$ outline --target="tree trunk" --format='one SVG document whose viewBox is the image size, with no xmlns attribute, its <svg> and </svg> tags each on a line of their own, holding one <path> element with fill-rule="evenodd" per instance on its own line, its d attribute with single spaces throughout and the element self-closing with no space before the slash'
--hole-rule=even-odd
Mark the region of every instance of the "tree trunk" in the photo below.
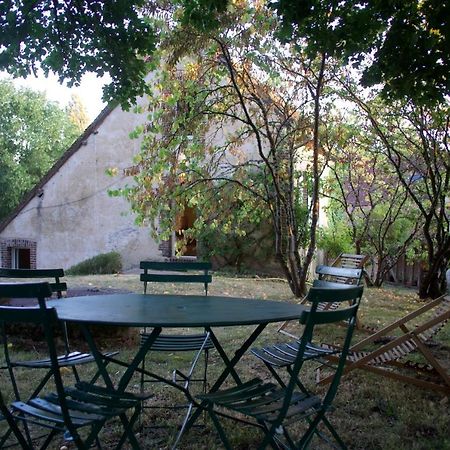
<svg viewBox="0 0 450 450">
<path fill-rule="evenodd" d="M 434 299 L 443 295 L 447 292 L 446 271 L 447 271 L 449 262 L 448 258 L 441 258 L 435 257 L 427 272 L 421 281 L 419 289 L 419 296 L 421 299 L 430 298 Z"/>
</svg>

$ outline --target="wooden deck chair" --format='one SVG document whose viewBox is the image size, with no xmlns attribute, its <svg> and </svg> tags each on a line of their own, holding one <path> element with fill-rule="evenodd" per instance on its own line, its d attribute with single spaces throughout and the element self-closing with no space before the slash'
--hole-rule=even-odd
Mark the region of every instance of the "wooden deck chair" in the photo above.
<svg viewBox="0 0 450 450">
<path fill-rule="evenodd" d="M 316 273 L 317 277 L 313 282 L 312 286 L 315 287 L 337 289 L 344 289 L 353 286 L 357 286 L 361 284 L 363 273 L 363 268 L 346 268 L 321 265 L 316 266 Z M 286 335 L 297 340 L 300 336 L 298 336 L 288 331 L 287 327 L 290 321 L 286 321 L 278 328 L 278 332 Z M 334 310 L 340 306 L 339 302 L 331 303 L 325 303 L 325 302 L 319 305 L 319 310 Z M 308 294 L 299 303 L 304 304 L 308 302 Z"/>
<path fill-rule="evenodd" d="M 357 343 L 351 347 L 347 359 L 344 375 L 356 369 L 362 369 L 394 379 L 399 381 L 416 385 L 420 387 L 440 391 L 450 395 L 450 377 L 449 373 L 432 354 L 425 343 L 439 332 L 450 318 L 450 295 L 437 298 Z M 363 351 L 367 344 L 374 344 L 389 335 L 399 329 L 403 334 L 371 351 Z M 414 363 L 405 359 L 407 355 L 413 352 L 420 352 L 427 362 L 423 364 Z M 433 313 L 420 323 L 414 326 L 411 322 L 419 318 L 429 311 Z M 328 376 L 321 378 L 319 373 L 319 383 L 327 383 L 332 379 Z M 326 356 L 330 360 L 336 360 L 335 356 Z M 323 345 L 323 349 L 332 348 L 331 346 Z M 414 372 L 413 376 L 404 372 Z"/>
</svg>

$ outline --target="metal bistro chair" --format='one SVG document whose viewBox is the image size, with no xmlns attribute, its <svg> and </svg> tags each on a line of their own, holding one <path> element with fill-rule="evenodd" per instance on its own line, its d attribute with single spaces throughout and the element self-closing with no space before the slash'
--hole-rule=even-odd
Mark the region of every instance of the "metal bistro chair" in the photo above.
<svg viewBox="0 0 450 450">
<path fill-rule="evenodd" d="M 43 327 L 50 362 L 51 378 L 54 382 L 55 392 L 31 398 L 27 402 L 13 401 L 8 409 L 4 410 L 7 420 L 18 440 L 17 428 L 11 422 L 23 422 L 27 425 L 39 426 L 50 431 L 41 445 L 41 449 L 47 448 L 58 433 L 69 433 L 77 448 L 88 449 L 96 440 L 98 443 L 98 436 L 106 421 L 112 418 L 120 418 L 124 430 L 116 448 L 121 448 L 127 439 L 134 449 L 140 449 L 132 428 L 140 413 L 141 397 L 131 393 L 119 393 L 113 388 L 103 387 L 80 381 L 73 387 L 65 386 L 60 372 L 61 368 L 55 346 L 54 327 L 58 321 L 56 309 L 47 307 L 45 300 L 52 292 L 48 283 L 0 284 L 0 297 L 37 298 L 39 307 L 20 307 L 0 306 L 0 323 L 6 327 L 19 323 Z M 90 431 L 83 441 L 78 430 L 85 427 L 90 427 Z M 29 440 L 26 448 L 34 448 L 33 442 Z M 4 444 L 6 433 L 0 442 L 0 449 Z M 130 418 L 125 414 L 132 410 Z"/>
<path fill-rule="evenodd" d="M 157 337 L 150 350 L 158 352 L 193 352 L 194 356 L 187 373 L 183 373 L 179 368 L 174 370 L 172 376 L 173 382 L 183 384 L 184 389 L 188 390 L 192 382 L 201 382 L 203 386 L 203 392 L 206 392 L 207 384 L 207 373 L 209 352 L 214 346 L 207 332 L 197 334 L 163 334 Z M 185 262 L 175 261 L 142 261 L 139 267 L 145 271 L 140 276 L 140 280 L 144 282 L 144 294 L 147 294 L 148 282 L 181 283 L 200 283 L 204 285 L 205 295 L 208 295 L 208 284 L 212 282 L 211 270 L 211 263 L 194 261 Z M 186 405 L 178 405 L 166 408 L 174 409 L 187 408 L 186 414 L 173 445 L 175 448 L 181 437 L 193 408 L 194 404 L 190 402 Z M 194 370 L 203 353 L 204 359 L 204 368 L 202 377 L 194 378 Z M 158 382 L 154 379 L 145 377 L 144 372 L 141 372 L 141 393 L 144 392 L 145 382 Z M 145 329 L 141 334 L 141 344 L 145 342 L 150 335 L 149 330 Z M 146 362 L 144 357 L 141 369 L 145 370 Z M 143 406 L 149 408 L 163 408 L 160 406 Z"/>
<path fill-rule="evenodd" d="M 286 343 L 276 343 L 260 348 L 252 348 L 251 353 L 263 362 L 276 380 L 284 387 L 284 383 L 278 372 L 281 369 L 286 369 L 291 375 L 293 364 L 297 357 L 298 350 L 302 344 L 302 337 L 301 339 Z M 342 303 L 350 302 L 350 305 L 360 303 L 361 297 L 355 294 L 363 291 L 356 291 L 354 286 L 348 286 L 344 288 L 342 284 L 336 287 L 332 287 L 320 285 L 311 288 L 306 297 L 306 301 L 310 302 L 315 298 L 317 289 L 321 289 L 323 298 L 327 291 L 330 299 L 319 303 L 316 310 L 327 312 L 337 310 L 342 307 Z M 307 342 L 304 354 L 304 358 L 308 360 L 318 360 L 319 363 L 329 365 L 325 357 L 339 353 L 341 349 L 326 347 Z M 332 309 L 326 306 L 326 305 L 333 305 Z"/>
<path fill-rule="evenodd" d="M 39 279 L 41 282 L 43 278 L 53 279 L 49 284 L 51 291 L 51 296 L 56 293 L 57 298 L 62 298 L 62 292 L 67 290 L 67 283 L 61 280 L 64 276 L 64 271 L 62 268 L 54 269 L 10 269 L 0 268 L 0 277 L 7 278 L 30 279 Z M 65 322 L 61 322 L 60 327 L 63 336 L 65 353 L 58 357 L 60 367 L 66 367 L 71 369 L 76 381 L 81 381 L 77 369 L 78 365 L 86 364 L 95 362 L 93 355 L 89 353 L 71 350 L 69 342 L 67 326 Z M 1 369 L 9 369 L 16 400 L 20 400 L 20 394 L 16 383 L 13 369 L 21 367 L 28 369 L 46 369 L 47 372 L 30 396 L 34 397 L 38 395 L 51 377 L 51 362 L 49 358 L 26 361 L 14 360 L 8 362 L 7 365 L 0 368 Z M 7 335 L 3 335 L 3 340 L 4 354 L 7 355 L 7 350 L 8 342 Z M 104 352 L 104 357 L 112 357 L 119 352 Z M 93 384 L 101 373 L 97 372 L 91 381 Z"/>
<path fill-rule="evenodd" d="M 342 449 L 346 446 L 326 416 L 331 407 L 337 392 L 356 321 L 356 316 L 363 287 L 353 287 L 346 289 L 313 288 L 308 295 L 312 307 L 301 315 L 300 322 L 305 327 L 290 371 L 290 376 L 286 384 L 278 385 L 262 381 L 259 377 L 235 387 L 198 396 L 207 410 L 226 448 L 233 449 L 219 420 L 219 416 L 259 427 L 263 431 L 265 436 L 259 448 L 263 449 L 270 445 L 275 448 L 306 449 L 315 434 L 327 439 L 317 428 L 322 422 Z M 344 342 L 331 384 L 322 397 L 310 391 L 299 379 L 303 364 L 310 359 L 310 351 L 314 349 L 313 338 L 317 325 L 328 325 L 346 320 L 347 328 Z M 309 427 L 296 443 L 288 428 L 291 423 L 297 423 L 299 419 L 305 419 Z M 328 311 L 318 311 L 318 305 L 322 302 L 332 302 L 337 301 L 351 301 L 351 305 L 341 309 Z M 228 411 L 239 413 L 239 418 Z"/>
<path fill-rule="evenodd" d="M 346 268 L 321 265 L 317 265 L 316 270 L 317 278 L 313 282 L 312 287 L 319 287 L 339 289 L 345 289 L 351 286 L 357 286 L 361 284 L 364 271 L 362 268 Z M 290 322 L 284 322 L 278 329 L 277 331 L 290 337 L 296 339 L 299 337 L 286 329 Z M 340 302 L 334 302 L 330 304 L 324 302 L 318 306 L 318 310 L 330 310 L 338 308 L 340 306 Z M 308 295 L 306 295 L 300 303 L 305 305 L 308 301 Z M 357 319 L 357 328 L 359 323 Z"/>
</svg>

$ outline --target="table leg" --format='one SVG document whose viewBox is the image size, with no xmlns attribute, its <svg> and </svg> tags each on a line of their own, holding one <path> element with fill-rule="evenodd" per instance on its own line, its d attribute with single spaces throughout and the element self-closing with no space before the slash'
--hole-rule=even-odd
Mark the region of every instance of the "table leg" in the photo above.
<svg viewBox="0 0 450 450">
<path fill-rule="evenodd" d="M 229 359 L 214 333 L 208 326 L 206 330 L 210 332 L 210 336 L 218 352 L 225 364 L 225 368 L 216 381 L 210 390 L 210 392 L 214 392 L 218 390 L 230 374 L 232 375 L 237 384 L 241 384 L 241 381 L 237 373 L 234 368 L 241 358 L 266 327 L 268 324 L 260 324 L 244 342 L 241 346 L 235 353 L 235 354 L 231 360 Z M 197 405 L 198 406 L 187 423 L 184 432 L 187 432 L 193 425 L 200 415 L 202 411 L 206 409 L 205 406 L 206 402 L 203 402 Z"/>
<path fill-rule="evenodd" d="M 139 371 L 138 367 L 146 354 L 150 349 L 154 342 L 161 332 L 161 328 L 159 327 L 154 328 L 131 362 L 132 363 L 127 363 L 119 361 L 114 358 L 104 358 L 101 352 L 99 351 L 91 332 L 87 325 L 81 324 L 81 328 L 92 354 L 93 354 L 95 360 L 100 374 L 108 388 L 112 390 L 115 390 L 113 381 L 112 380 L 106 369 L 106 365 L 110 362 L 116 363 L 127 368 L 119 382 L 117 391 L 121 393 L 125 391 L 134 373 Z"/>
<path fill-rule="evenodd" d="M 97 365 L 98 370 L 106 385 L 109 389 L 114 390 L 114 385 L 106 369 L 106 365 L 109 363 L 103 358 L 103 356 L 96 345 L 91 332 L 89 328 L 86 324 L 80 324 L 81 330 L 84 335 L 93 356 Z"/>
<path fill-rule="evenodd" d="M 141 346 L 139 350 L 129 365 L 122 377 L 119 383 L 118 390 L 120 392 L 124 392 L 132 377 L 135 372 L 139 372 L 138 367 L 141 363 L 146 355 L 161 332 L 163 328 L 159 327 L 155 327 L 147 338 Z"/>
</svg>

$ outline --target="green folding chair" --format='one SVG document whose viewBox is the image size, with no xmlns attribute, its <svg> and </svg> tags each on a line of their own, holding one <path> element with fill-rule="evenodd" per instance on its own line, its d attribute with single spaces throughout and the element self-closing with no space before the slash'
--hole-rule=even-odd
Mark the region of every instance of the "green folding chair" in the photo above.
<svg viewBox="0 0 450 450">
<path fill-rule="evenodd" d="M 279 374 L 280 369 L 285 369 L 291 374 L 293 364 L 297 357 L 298 350 L 301 344 L 301 339 L 285 343 L 276 343 L 260 348 L 252 348 L 251 353 L 263 362 L 280 385 L 284 386 L 283 380 Z M 317 311 L 329 311 L 341 308 L 343 303 L 359 304 L 361 297 L 355 296 L 358 291 L 354 291 L 355 284 L 342 284 L 320 279 L 314 281 L 314 285 L 305 298 L 305 302 L 311 302 L 316 293 L 316 289 L 320 288 L 324 290 L 328 289 L 332 300 L 320 302 L 317 307 Z M 307 343 L 304 355 L 305 360 L 316 360 L 321 364 L 329 365 L 328 361 L 326 357 L 339 353 L 340 349 Z M 339 269 L 340 271 L 345 270 L 347 275 L 350 279 L 361 280 L 361 269 Z M 319 266 L 319 270 L 327 272 L 331 269 L 337 269 L 326 266 Z"/>
<path fill-rule="evenodd" d="M 300 319 L 304 329 L 296 354 L 289 372 L 290 376 L 286 384 L 269 383 L 256 378 L 235 387 L 198 396 L 203 406 L 208 412 L 226 449 L 233 449 L 218 417 L 225 417 L 243 423 L 259 427 L 264 432 L 264 438 L 259 448 L 263 449 L 270 445 L 276 448 L 303 449 L 308 447 L 314 435 L 327 438 L 317 427 L 322 423 L 341 448 L 347 448 L 327 417 L 337 392 L 356 321 L 356 316 L 363 287 L 352 287 L 345 289 L 312 288 L 308 296 L 311 306 L 310 310 L 303 313 Z M 347 327 L 344 342 L 331 384 L 323 395 L 316 394 L 308 389 L 300 380 L 301 370 L 305 362 L 309 360 L 311 351 L 317 346 L 314 342 L 314 335 L 317 325 L 328 325 L 345 320 Z M 341 309 L 328 311 L 318 311 L 318 305 L 322 302 L 333 302 L 336 301 L 351 301 L 351 305 Z M 288 426 L 302 419 L 306 420 L 307 429 L 299 439 L 295 440 Z"/>
<path fill-rule="evenodd" d="M 184 372 L 178 369 L 173 369 L 172 378 L 173 383 L 181 383 L 185 390 L 189 390 L 191 383 L 202 383 L 203 392 L 206 392 L 209 351 L 215 347 L 207 332 L 193 334 L 160 334 L 150 348 L 150 352 L 166 352 L 170 353 L 189 352 L 193 355 L 188 371 Z M 205 295 L 208 295 L 208 285 L 213 281 L 210 272 L 212 266 L 210 262 L 192 261 L 140 261 L 140 268 L 144 271 L 140 275 L 140 279 L 144 284 L 144 294 L 147 294 L 148 283 L 198 283 L 204 286 Z M 164 407 L 152 405 L 144 406 L 145 408 L 186 409 L 186 414 L 171 448 L 175 448 L 181 438 L 193 407 L 193 402 L 185 404 Z M 141 371 L 141 393 L 145 392 L 145 383 L 156 382 L 154 378 L 147 378 Z M 203 373 L 194 377 L 194 371 L 202 356 L 204 357 Z M 141 334 L 141 346 L 151 335 L 146 328 Z M 146 364 L 146 358 L 144 358 L 141 369 L 145 370 Z"/>
<path fill-rule="evenodd" d="M 62 268 L 52 269 L 16 269 L 0 268 L 0 278 L 17 279 L 38 279 L 42 281 L 47 278 L 53 280 L 48 283 L 51 290 L 50 297 L 56 293 L 57 298 L 62 298 L 62 293 L 67 290 L 67 283 L 61 280 L 64 276 L 64 271 Z M 51 377 L 51 362 L 49 358 L 40 359 L 25 361 L 9 359 L 0 369 L 9 369 L 16 401 L 21 399 L 20 393 L 15 380 L 14 371 L 15 368 L 37 369 L 43 369 L 47 372 L 34 390 L 30 395 L 30 398 L 38 395 Z M 96 363 L 92 354 L 71 349 L 69 342 L 67 326 L 65 322 L 60 322 L 59 330 L 61 330 L 64 343 L 64 354 L 58 356 L 59 366 L 72 369 L 75 381 L 80 381 L 77 366 L 85 364 Z M 5 358 L 9 358 L 8 345 L 9 342 L 7 334 L 3 333 L 3 345 Z M 117 351 L 104 352 L 105 358 L 117 355 Z M 98 371 L 90 382 L 94 383 L 100 374 Z"/>
<path fill-rule="evenodd" d="M 317 278 L 313 280 L 312 287 L 319 287 L 341 289 L 345 289 L 350 286 L 361 285 L 364 273 L 364 269 L 361 267 L 356 268 L 352 267 L 339 267 L 323 265 L 318 265 L 316 268 L 316 274 Z M 281 324 L 277 331 L 290 337 L 296 339 L 299 337 L 286 329 L 290 322 L 286 321 Z M 339 302 L 328 303 L 324 302 L 318 306 L 318 310 L 324 310 L 335 309 L 341 306 Z M 302 304 L 307 304 L 308 300 L 307 294 L 300 302 Z M 357 320 L 357 328 L 359 328 Z"/>
<path fill-rule="evenodd" d="M 0 298 L 37 298 L 39 307 L 20 307 L 0 306 L 0 324 L 6 328 L 17 323 L 43 327 L 50 364 L 51 379 L 53 380 L 55 391 L 31 398 L 27 401 L 13 401 L 9 408 L 10 414 L 7 421 L 23 422 L 28 426 L 32 424 L 50 430 L 39 448 L 46 449 L 58 433 L 68 433 L 78 449 L 89 449 L 94 442 L 98 442 L 98 436 L 106 421 L 113 418 L 119 418 L 125 430 L 115 448 L 121 448 L 127 439 L 134 449 L 140 448 L 133 431 L 133 426 L 139 416 L 142 398 L 132 393 L 116 391 L 113 387 L 104 387 L 81 381 L 70 387 L 64 385 L 61 374 L 61 368 L 55 345 L 54 327 L 58 325 L 58 318 L 55 308 L 47 308 L 45 300 L 52 292 L 48 283 L 0 284 Z M 83 439 L 78 430 L 88 427 L 89 431 Z M 7 432 L 0 442 L 1 449 L 9 433 Z M 34 449 L 33 443 L 27 433 L 28 444 Z"/>
</svg>

